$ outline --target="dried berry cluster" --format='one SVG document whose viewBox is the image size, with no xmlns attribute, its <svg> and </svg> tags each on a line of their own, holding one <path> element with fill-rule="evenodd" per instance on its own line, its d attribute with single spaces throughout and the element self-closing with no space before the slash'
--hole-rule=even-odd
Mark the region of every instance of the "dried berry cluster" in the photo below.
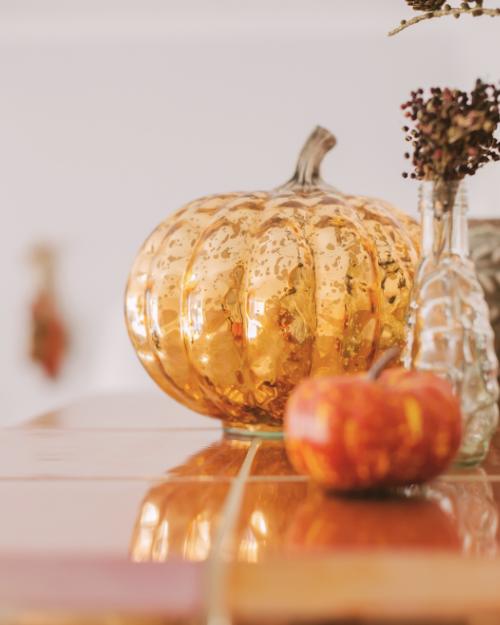
<svg viewBox="0 0 500 625">
<path fill-rule="evenodd" d="M 446 0 L 406 0 L 407 4 L 415 10 L 418 11 L 430 11 L 437 10 L 441 8 L 445 1 Z"/>
<path fill-rule="evenodd" d="M 407 4 L 411 7 L 416 11 L 435 11 L 441 9 L 446 0 L 406 0 Z M 469 0 L 469 2 L 461 2 L 461 8 L 465 9 L 469 9 L 472 7 L 470 5 L 473 1 L 477 7 L 483 7 L 483 0 Z M 451 10 L 452 6 L 446 5 L 445 9 Z"/>
<path fill-rule="evenodd" d="M 460 180 L 466 175 L 474 175 L 478 169 L 491 160 L 500 161 L 500 142 L 495 139 L 494 133 L 500 120 L 499 107 L 500 89 L 494 86 L 478 80 L 475 87 L 470 94 L 457 90 L 434 88 L 430 90 L 431 94 L 427 101 L 423 97 L 423 89 L 411 93 L 411 99 L 402 105 L 405 114 L 416 126 L 410 131 L 407 125 L 403 129 L 414 149 L 413 158 L 414 171 L 412 178 L 431 180 Z M 406 152 L 405 157 L 410 159 L 410 154 Z M 409 175 L 404 173 L 405 178 Z"/>
</svg>

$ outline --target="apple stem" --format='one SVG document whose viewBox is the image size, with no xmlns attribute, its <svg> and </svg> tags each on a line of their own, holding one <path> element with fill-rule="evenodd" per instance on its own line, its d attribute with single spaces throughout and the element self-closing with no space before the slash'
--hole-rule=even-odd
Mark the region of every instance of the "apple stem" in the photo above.
<svg viewBox="0 0 500 625">
<path fill-rule="evenodd" d="M 392 346 L 379 357 L 372 365 L 368 371 L 366 375 L 368 380 L 375 381 L 379 377 L 391 360 L 392 360 L 400 354 L 401 348 L 397 346 Z"/>
</svg>

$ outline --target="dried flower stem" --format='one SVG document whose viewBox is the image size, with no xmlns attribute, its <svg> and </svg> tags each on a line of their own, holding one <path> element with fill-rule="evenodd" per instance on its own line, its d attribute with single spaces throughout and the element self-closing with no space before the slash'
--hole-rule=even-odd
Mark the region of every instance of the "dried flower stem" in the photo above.
<svg viewBox="0 0 500 625">
<path fill-rule="evenodd" d="M 447 10 L 438 10 L 419 15 L 406 22 L 388 33 L 388 36 L 393 36 L 407 28 L 424 20 L 445 16 L 454 16 L 458 17 L 462 14 L 470 14 L 474 16 L 484 15 L 488 15 L 492 17 L 500 16 L 500 9 L 494 9 L 476 8 L 478 7 L 466 9 L 462 8 L 454 8 Z"/>
</svg>

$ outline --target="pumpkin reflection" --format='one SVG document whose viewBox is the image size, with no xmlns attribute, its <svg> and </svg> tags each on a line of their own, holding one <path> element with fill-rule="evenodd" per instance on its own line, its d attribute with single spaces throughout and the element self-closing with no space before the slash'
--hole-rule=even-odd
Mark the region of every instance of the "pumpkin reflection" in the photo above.
<svg viewBox="0 0 500 625">
<path fill-rule="evenodd" d="M 254 562 L 285 552 L 333 549 L 424 549 L 461 551 L 478 555 L 494 555 L 497 547 L 498 512 L 490 485 L 481 470 L 468 472 L 463 481 L 458 475 L 447 481 L 440 479 L 423 486 L 413 487 L 399 491 L 397 495 L 362 497 L 335 497 L 323 492 L 311 481 L 296 478 L 288 461 L 283 441 L 261 441 L 253 462 L 235 532 L 235 557 L 241 561 Z M 206 560 L 212 547 L 232 480 L 239 473 L 251 442 L 224 438 L 189 458 L 186 462 L 170 471 L 171 479 L 150 490 L 143 501 L 131 541 L 130 556 L 135 562 L 151 561 L 162 562 L 171 557 L 195 561 Z"/>
<path fill-rule="evenodd" d="M 250 442 L 225 438 L 189 458 L 184 464 L 169 471 L 173 479 L 205 476 L 207 481 L 166 482 L 150 490 L 144 499 L 131 541 L 130 556 L 135 562 L 153 561 L 162 562 L 171 557 L 179 557 L 187 560 L 201 561 L 206 559 L 213 543 L 230 483 L 230 479 L 236 476 L 250 447 Z M 282 545 L 287 525 L 300 503 L 305 500 L 311 487 L 306 481 L 280 483 L 263 481 L 247 484 L 243 504 L 237 529 L 237 541 L 239 558 L 253 563 L 265 553 Z M 272 441 L 262 441 L 254 461 L 251 474 L 256 475 L 294 475 L 282 442 Z"/>
<path fill-rule="evenodd" d="M 130 555 L 132 560 L 136 562 L 154 561 L 163 562 L 171 556 L 193 561 L 201 561 L 206 559 L 211 547 L 223 504 L 229 488 L 229 483 L 208 484 L 201 482 L 194 483 L 166 483 L 151 490 L 142 505 L 140 516 L 133 533 Z"/>
<path fill-rule="evenodd" d="M 306 501 L 309 494 L 310 489 L 314 487 L 306 482 L 255 482 L 247 485 L 237 532 L 237 539 L 238 549 L 237 556 L 239 560 L 249 562 L 257 562 L 268 556 L 280 552 L 285 546 L 285 538 L 287 527 L 300 505 Z"/>
<path fill-rule="evenodd" d="M 242 464 L 250 445 L 248 441 L 230 440 L 225 438 L 196 453 L 184 463 L 169 472 L 173 479 L 206 476 L 209 481 L 165 482 L 150 490 L 142 503 L 139 517 L 133 532 L 130 550 L 130 556 L 133 561 L 139 562 L 150 561 L 163 562 L 169 557 L 178 557 L 193 561 L 205 560 L 210 550 L 219 521 L 223 505 L 228 492 L 231 478 L 236 476 Z"/>
<path fill-rule="evenodd" d="M 260 443 L 252 464 L 250 476 L 296 476 L 297 474 L 291 463 L 283 441 L 263 440 Z"/>
<path fill-rule="evenodd" d="M 270 476 L 278 477 L 286 476 L 291 477 L 296 475 L 287 455 L 284 443 L 280 441 L 261 441 L 252 465 L 251 476 L 261 477 L 265 480 L 246 484 L 245 493 L 236 534 L 238 549 L 237 558 L 242 561 L 255 562 L 283 548 L 286 530 L 297 509 L 317 487 L 311 482 L 304 481 L 300 482 L 294 481 L 289 482 L 269 481 Z"/>
</svg>

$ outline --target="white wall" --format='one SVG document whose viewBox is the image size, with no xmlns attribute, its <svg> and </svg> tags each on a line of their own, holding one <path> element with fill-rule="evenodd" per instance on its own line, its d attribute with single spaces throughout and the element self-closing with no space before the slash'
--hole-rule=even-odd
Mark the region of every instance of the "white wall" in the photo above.
<svg viewBox="0 0 500 625">
<path fill-rule="evenodd" d="M 400 106 L 412 88 L 445 85 L 470 89 L 476 77 L 500 79 L 500 18 L 447 18 L 425 22 L 389 40 L 386 32 L 414 14 L 402 0 L 193 0 L 43 1 L 0 1 L 0 250 L 2 303 L 0 321 L 0 425 L 12 423 L 88 394 L 108 390 L 153 388 L 128 342 L 122 315 L 122 296 L 130 264 L 146 236 L 163 217 L 187 201 L 212 192 L 275 187 L 290 177 L 300 146 L 314 125 L 320 123 L 338 135 L 338 146 L 325 162 L 323 177 L 344 190 L 380 196 L 415 214 L 417 183 L 402 180 L 404 143 Z M 33 294 L 33 280 L 26 256 L 29 245 L 40 240 L 54 241 L 61 253 L 59 292 L 71 326 L 71 352 L 61 381 L 49 383 L 27 359 L 29 302 Z M 470 181 L 471 209 L 475 215 L 497 215 L 500 204 L 500 169 L 492 164 Z"/>
</svg>

